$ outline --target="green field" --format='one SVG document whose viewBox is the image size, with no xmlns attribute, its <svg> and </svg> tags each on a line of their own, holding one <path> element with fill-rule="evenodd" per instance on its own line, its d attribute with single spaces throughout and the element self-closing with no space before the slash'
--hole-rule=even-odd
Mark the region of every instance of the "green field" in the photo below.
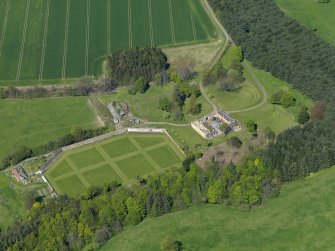
<svg viewBox="0 0 335 251">
<path fill-rule="evenodd" d="M 174 166 L 180 166 L 184 156 L 174 143 L 165 134 L 136 134 L 132 133 L 115 137 L 90 145 L 65 152 L 62 156 L 48 171 L 46 175 L 54 189 L 59 193 L 75 196 L 83 192 L 86 188 L 96 185 L 100 185 L 114 181 L 129 183 L 138 177 L 142 177 L 154 173 L 159 172 L 166 168 Z"/>
<path fill-rule="evenodd" d="M 278 4 L 285 12 L 287 14 L 297 20 L 306 27 L 310 29 L 314 30 L 323 38 L 330 43 L 335 46 L 335 14 L 335 1 L 331 1 L 326 4 L 322 4 L 315 0 L 276 0 Z"/>
<path fill-rule="evenodd" d="M 10 177 L 9 173 L 1 173 L 0 176 L 0 227 L 3 231 L 14 219 L 20 218 L 25 212 L 23 205 L 22 186 L 16 183 L 14 179 Z M 12 187 L 9 186 L 12 185 Z"/>
<path fill-rule="evenodd" d="M 87 103 L 88 99 L 85 97 L 70 97 L 66 98 L 38 99 L 22 99 L 0 100 L 0 112 L 1 116 L 0 123 L 0 160 L 15 147 L 23 144 L 32 147 L 46 143 L 70 132 L 75 126 L 79 126 L 83 128 L 93 128 L 97 127 L 94 114 Z"/>
<path fill-rule="evenodd" d="M 247 211 L 239 208 L 229 208 L 219 205 L 210 205 L 194 207 L 187 210 L 170 214 L 157 218 L 149 219 L 137 226 L 129 228 L 109 241 L 101 250 L 115 250 L 122 251 L 141 250 L 146 251 L 159 250 L 160 244 L 167 234 L 182 242 L 185 250 L 242 250 L 254 251 L 265 250 L 334 250 L 335 241 L 333 237 L 335 229 L 335 196 L 334 192 L 335 166 L 305 179 L 284 186 L 278 198 L 270 199 L 264 206 Z"/>
<path fill-rule="evenodd" d="M 53 80 L 57 80 L 98 74 L 101 68 L 101 63 L 106 55 L 116 49 L 121 48 L 152 46 L 174 46 L 187 43 L 193 43 L 214 40 L 217 36 L 217 31 L 200 0 L 64 0 L 1 0 L 0 5 L 0 80 L 3 85 L 10 85 L 14 83 L 24 85 L 31 84 L 33 79 L 36 83 Z"/>
</svg>

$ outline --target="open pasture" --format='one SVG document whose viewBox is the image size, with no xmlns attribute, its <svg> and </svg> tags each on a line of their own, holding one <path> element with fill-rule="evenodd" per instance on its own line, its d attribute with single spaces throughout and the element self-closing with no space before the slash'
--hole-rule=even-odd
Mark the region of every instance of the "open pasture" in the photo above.
<svg viewBox="0 0 335 251">
<path fill-rule="evenodd" d="M 165 134 L 129 134 L 118 136 L 97 143 L 65 152 L 61 158 L 47 171 L 46 176 L 51 184 L 58 193 L 62 194 L 66 194 L 74 196 L 79 194 L 89 187 L 96 185 L 101 185 L 114 181 L 126 183 L 130 182 L 140 176 L 145 176 L 173 166 L 180 166 L 183 159 L 183 154 L 171 140 Z"/>
<path fill-rule="evenodd" d="M 46 81 L 74 78 L 97 74 L 101 68 L 101 63 L 105 56 L 114 50 L 121 48 L 152 46 L 174 46 L 186 43 L 192 43 L 213 40 L 216 36 L 216 30 L 200 0 L 56 0 L 1 0 L 0 5 L 0 80 L 3 85 L 9 85 L 14 82 L 22 85 L 29 84 L 33 80 L 39 83 Z"/>
<path fill-rule="evenodd" d="M 13 148 L 19 145 L 25 145 L 32 147 L 42 144 L 46 144 L 49 140 L 54 140 L 70 132 L 76 125 L 86 129 L 98 127 L 94 114 L 88 105 L 88 101 L 87 97 L 68 97 L 66 98 L 38 99 L 22 99 L 0 100 L 0 112 L 1 116 L 0 123 L 0 160 L 6 156 Z"/>
</svg>

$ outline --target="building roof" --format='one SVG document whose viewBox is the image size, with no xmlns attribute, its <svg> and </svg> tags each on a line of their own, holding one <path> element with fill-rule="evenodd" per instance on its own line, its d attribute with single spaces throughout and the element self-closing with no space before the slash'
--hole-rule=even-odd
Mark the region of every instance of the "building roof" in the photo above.
<svg viewBox="0 0 335 251">
<path fill-rule="evenodd" d="M 227 122 L 232 123 L 236 121 L 230 116 L 231 115 L 227 113 L 221 110 L 217 112 L 218 114 L 224 118 Z"/>
</svg>

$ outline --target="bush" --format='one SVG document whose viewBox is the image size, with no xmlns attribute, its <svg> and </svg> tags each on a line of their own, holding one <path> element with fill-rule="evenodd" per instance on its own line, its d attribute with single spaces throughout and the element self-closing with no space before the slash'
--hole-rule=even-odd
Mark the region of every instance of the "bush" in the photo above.
<svg viewBox="0 0 335 251">
<path fill-rule="evenodd" d="M 228 145 L 229 145 L 235 148 L 240 148 L 242 144 L 242 141 L 236 136 L 233 137 L 228 140 Z"/>
</svg>

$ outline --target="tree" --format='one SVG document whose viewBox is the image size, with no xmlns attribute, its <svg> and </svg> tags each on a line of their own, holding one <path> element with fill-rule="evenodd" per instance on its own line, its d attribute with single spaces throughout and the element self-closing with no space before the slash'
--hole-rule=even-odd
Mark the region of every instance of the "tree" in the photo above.
<svg viewBox="0 0 335 251">
<path fill-rule="evenodd" d="M 233 147 L 236 148 L 240 148 L 242 144 L 242 141 L 236 136 L 234 136 L 228 140 L 228 144 Z"/>
<path fill-rule="evenodd" d="M 268 127 L 267 126 L 264 130 L 264 133 L 267 140 L 274 140 L 276 136 L 274 131 L 273 131 Z"/>
<path fill-rule="evenodd" d="M 173 237 L 169 236 L 166 236 L 164 240 L 162 241 L 161 246 L 161 251 L 179 251 L 183 250 L 181 242 L 173 239 Z"/>
<path fill-rule="evenodd" d="M 253 136 L 257 136 L 257 124 L 252 120 L 250 120 L 246 123 L 248 132 L 252 134 Z"/>
<path fill-rule="evenodd" d="M 201 105 L 198 103 L 197 102 L 196 96 L 193 94 L 194 95 L 190 95 L 192 96 L 186 100 L 185 105 L 185 109 L 186 113 L 193 114 L 193 115 L 198 114 L 201 112 Z"/>
<path fill-rule="evenodd" d="M 112 235 L 111 229 L 105 226 L 101 227 L 103 228 L 97 230 L 94 235 L 94 242 L 100 246 L 107 242 L 111 237 Z"/>
<path fill-rule="evenodd" d="M 326 108 L 327 110 L 327 103 L 323 101 L 317 101 L 311 111 L 311 119 L 315 121 L 318 120 L 323 120 L 325 116 Z"/>
<path fill-rule="evenodd" d="M 144 216 L 144 211 L 141 205 L 137 202 L 131 197 L 129 197 L 126 202 L 127 206 L 127 209 L 128 213 L 125 219 L 125 222 L 132 225 L 135 225 L 142 221 L 142 220 Z"/>
<path fill-rule="evenodd" d="M 172 105 L 170 101 L 167 97 L 163 97 L 165 98 L 161 98 L 159 101 L 159 108 L 164 111 L 169 112 L 171 111 Z"/>
<path fill-rule="evenodd" d="M 300 124 L 304 124 L 310 120 L 310 117 L 307 111 L 307 107 L 303 106 L 302 106 L 298 115 L 298 121 Z"/>
<path fill-rule="evenodd" d="M 135 90 L 140 93 L 145 93 L 149 86 L 148 84 L 143 77 L 138 78 L 135 82 Z"/>
</svg>

